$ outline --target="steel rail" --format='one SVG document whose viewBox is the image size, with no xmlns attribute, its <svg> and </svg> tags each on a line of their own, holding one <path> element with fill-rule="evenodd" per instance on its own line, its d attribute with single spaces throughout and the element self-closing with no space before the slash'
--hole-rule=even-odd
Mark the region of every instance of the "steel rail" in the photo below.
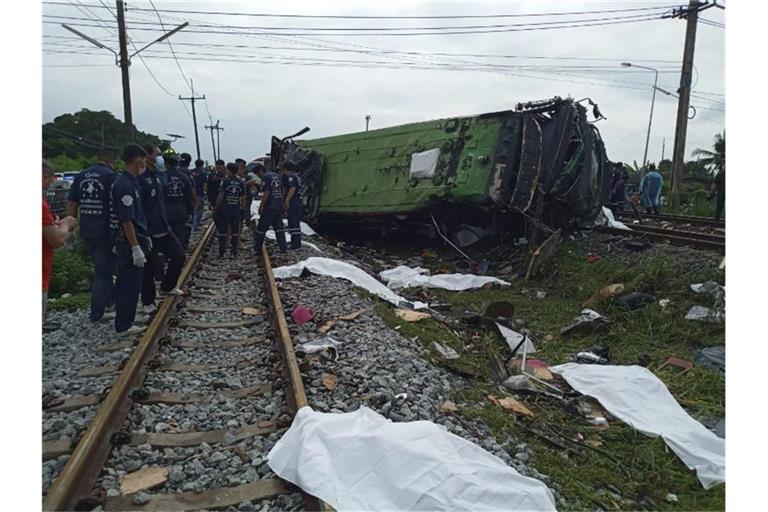
<svg viewBox="0 0 768 512">
<path fill-rule="evenodd" d="M 660 232 L 651 231 L 629 230 L 607 227 L 600 227 L 595 229 L 601 232 L 628 237 L 643 238 L 657 242 L 667 242 L 673 245 L 687 246 L 699 249 L 716 251 L 721 252 L 725 252 L 725 241 L 724 236 L 721 242 L 699 237 L 688 236 L 683 233 L 693 233 L 691 232 L 681 232 L 673 230 L 664 230 L 660 228 Z"/>
<path fill-rule="evenodd" d="M 649 214 L 641 212 L 638 212 L 641 217 L 658 220 L 667 220 L 673 222 L 684 222 L 702 225 L 725 228 L 725 221 L 712 218 L 674 214 Z M 623 218 L 636 218 L 635 212 L 628 210 L 619 211 Z"/>
<path fill-rule="evenodd" d="M 287 322 L 269 257 L 265 243 L 261 250 L 261 257 L 267 293 L 269 297 L 271 314 L 274 329 L 279 339 L 281 351 L 285 362 L 284 369 L 289 381 L 292 392 L 293 408 L 297 411 L 308 404 L 306 393 Z M 334 510 L 331 506 L 321 500 L 302 491 L 305 501 L 306 510 L 327 512 Z"/>
<path fill-rule="evenodd" d="M 681 230 L 670 228 L 664 228 L 656 226 L 639 225 L 635 224 L 630 226 L 632 230 L 640 232 L 657 233 L 657 234 L 677 236 L 680 237 L 694 239 L 706 240 L 723 244 L 725 243 L 725 236 L 720 234 L 696 232 L 696 231 Z"/>
<path fill-rule="evenodd" d="M 50 511 L 76 510 L 79 501 L 88 497 L 98 476 L 112 449 L 111 435 L 117 431 L 126 419 L 133 401 L 129 395 L 142 383 L 146 368 L 146 364 L 157 352 L 158 342 L 168 329 L 168 324 L 176 305 L 182 298 L 177 296 L 167 296 L 156 313 L 152 321 L 109 391 L 88 428 L 80 439 L 64 467 L 49 489 L 43 503 L 43 510 Z M 214 231 L 214 223 L 210 222 L 182 270 L 179 280 L 179 286 L 183 286 L 189 279 Z"/>
</svg>

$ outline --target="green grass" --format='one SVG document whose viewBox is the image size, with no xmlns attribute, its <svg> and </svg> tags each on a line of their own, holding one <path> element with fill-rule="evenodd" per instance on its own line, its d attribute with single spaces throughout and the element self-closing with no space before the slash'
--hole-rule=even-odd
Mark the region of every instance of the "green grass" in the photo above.
<svg viewBox="0 0 768 512">
<path fill-rule="evenodd" d="M 499 335 L 483 327 L 462 329 L 458 334 L 432 319 L 409 323 L 396 318 L 389 305 L 380 304 L 377 309 L 383 320 L 409 338 L 416 338 L 429 349 L 435 362 L 467 376 L 467 385 L 455 398 L 463 416 L 483 418 L 500 441 L 511 439 L 528 443 L 534 451 L 533 466 L 551 478 L 553 486 L 560 491 L 573 511 L 600 507 L 607 510 L 640 508 L 636 502 L 649 497 L 658 509 L 693 510 L 724 510 L 725 485 L 704 491 L 695 476 L 660 439 L 650 438 L 615 420 L 607 430 L 600 431 L 575 414 L 566 411 L 560 402 L 546 397 L 522 397 L 526 405 L 535 413 L 533 418 L 519 418 L 487 401 L 486 394 L 501 395 L 491 376 L 489 361 L 492 357 L 505 361 L 510 351 Z M 655 370 L 668 356 L 693 361 L 693 340 L 709 346 L 724 343 L 724 326 L 684 320 L 685 313 L 694 304 L 711 306 L 710 299 L 691 292 L 689 284 L 712 279 L 724 283 L 724 273 L 714 268 L 704 271 L 691 271 L 683 261 L 642 258 L 632 266 L 620 265 L 607 258 L 589 264 L 572 241 L 562 246 L 551 271 L 537 281 L 513 280 L 512 285 L 461 292 L 430 290 L 434 299 L 449 302 L 457 309 L 482 312 L 489 303 L 502 300 L 514 303 L 516 316 L 532 331 L 537 350 L 535 356 L 553 365 L 565 362 L 570 354 L 595 344 L 610 346 L 613 364 L 634 364 L 642 354 L 651 357 L 650 369 Z M 725 414 L 725 378 L 712 370 L 696 367 L 679 377 L 674 369 L 656 372 L 684 408 L 697 420 Z M 597 301 L 590 306 L 611 320 L 606 331 L 574 335 L 570 338 L 561 336 L 559 330 L 584 308 L 584 302 L 601 288 L 613 283 L 624 283 L 624 293 L 643 291 L 671 302 L 665 309 L 656 302 L 635 311 L 621 311 L 610 299 Z M 433 340 L 452 347 L 462 356 L 456 361 L 444 361 L 432 346 Z M 579 435 L 599 443 L 603 454 L 572 441 Z M 617 502 L 599 491 L 609 485 L 618 488 L 625 502 Z M 680 502 L 671 505 L 664 500 L 668 493 L 676 494 Z M 544 299 L 534 298 L 537 289 L 548 292 Z M 546 335 L 554 336 L 551 342 L 543 341 Z M 531 432 L 541 432 L 547 440 Z"/>
<path fill-rule="evenodd" d="M 88 307 L 90 304 L 90 293 L 85 292 L 83 293 L 78 293 L 65 298 L 56 298 L 55 301 L 49 301 L 47 306 L 49 311 L 54 310 L 74 310 Z"/>
</svg>

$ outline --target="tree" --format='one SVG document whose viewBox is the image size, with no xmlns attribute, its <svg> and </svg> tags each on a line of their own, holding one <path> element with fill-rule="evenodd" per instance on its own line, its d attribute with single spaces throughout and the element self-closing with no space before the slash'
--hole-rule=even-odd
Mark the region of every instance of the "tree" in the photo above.
<svg viewBox="0 0 768 512">
<path fill-rule="evenodd" d="M 692 156 L 704 157 L 699 160 L 708 170 L 711 174 L 715 174 L 725 167 L 725 131 L 721 134 L 719 133 L 714 136 L 713 151 L 701 148 L 696 149 L 692 152 Z"/>
<path fill-rule="evenodd" d="M 59 115 L 51 122 L 43 124 L 42 128 L 43 142 L 42 146 L 43 157 L 49 159 L 62 156 L 75 160 L 83 158 L 94 159 L 102 145 L 110 146 L 120 149 L 130 141 L 130 134 L 124 123 L 108 111 L 93 111 L 86 109 L 82 109 L 76 113 Z M 155 135 L 135 130 L 135 142 L 139 144 L 161 144 L 161 139 Z"/>
</svg>

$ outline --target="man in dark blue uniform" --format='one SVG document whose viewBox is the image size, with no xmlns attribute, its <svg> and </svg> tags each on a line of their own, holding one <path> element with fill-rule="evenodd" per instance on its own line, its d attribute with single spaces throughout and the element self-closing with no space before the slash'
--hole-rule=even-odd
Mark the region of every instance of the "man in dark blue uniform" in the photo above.
<svg viewBox="0 0 768 512">
<path fill-rule="evenodd" d="M 139 294 L 141 290 L 143 268 L 146 263 L 151 244 L 139 180 L 139 176 L 145 172 L 147 152 L 141 147 L 134 144 L 128 144 L 123 151 L 122 157 L 127 169 L 117 177 L 111 187 L 110 225 L 117 257 L 116 304 L 115 331 L 127 335 L 141 333 L 144 329 L 133 325 Z"/>
<path fill-rule="evenodd" d="M 218 196 L 221 183 L 226 176 L 225 173 L 225 164 L 223 160 L 220 159 L 215 161 L 215 170 L 208 176 L 207 185 L 207 192 L 211 210 L 214 209 Z"/>
<path fill-rule="evenodd" d="M 618 162 L 614 165 L 614 169 L 611 176 L 611 184 L 610 207 L 615 217 L 618 217 L 624 207 L 626 195 L 625 189 L 629 178 L 628 174 L 622 162 Z"/>
<path fill-rule="evenodd" d="M 113 253 L 109 227 L 110 205 L 110 189 L 116 177 L 114 169 L 117 154 L 113 148 L 102 148 L 98 154 L 99 162 L 76 175 L 69 192 L 67 208 L 67 215 L 76 218 L 80 212 L 80 235 L 84 242 L 90 256 L 94 271 L 93 281 L 91 289 L 90 320 L 94 322 L 99 321 L 104 315 L 106 308 L 112 305 L 114 298 L 114 288 L 113 279 L 116 269 L 116 261 Z"/>
<path fill-rule="evenodd" d="M 243 182 L 237 175 L 237 165 L 230 162 L 227 166 L 229 174 L 222 182 L 216 204 L 214 215 L 217 219 L 219 246 L 219 257 L 224 256 L 227 243 L 227 235 L 228 227 L 231 231 L 231 255 L 236 258 L 239 238 L 239 227 L 242 216 L 242 210 L 245 197 L 245 187 Z"/>
<path fill-rule="evenodd" d="M 285 197 L 283 204 L 283 212 L 287 216 L 288 224 L 288 231 L 291 237 L 290 250 L 297 250 L 301 248 L 301 231 L 300 227 L 302 212 L 301 180 L 296 171 L 296 166 L 292 162 L 288 161 L 283 166 L 283 174 Z"/>
<path fill-rule="evenodd" d="M 169 155 L 164 158 L 167 170 L 164 190 L 163 188 L 166 209 L 169 223 L 172 232 L 182 243 L 184 250 L 188 247 L 192 215 L 195 208 L 194 188 L 186 173 L 177 166 L 175 156 Z"/>
<path fill-rule="evenodd" d="M 178 278 L 185 261 L 185 256 L 180 242 L 170 228 L 164 197 L 164 185 L 167 180 L 167 172 L 160 173 L 148 166 L 146 171 L 139 178 L 144 206 L 147 218 L 148 229 L 152 242 L 152 249 L 147 257 L 148 264 L 145 268 L 142 290 L 142 302 L 145 313 L 151 313 L 155 308 L 154 303 L 156 296 L 155 283 L 155 267 L 158 254 L 162 253 L 168 261 L 167 268 L 161 281 L 161 294 L 183 295 L 182 291 L 177 287 Z"/>
<path fill-rule="evenodd" d="M 287 251 L 287 247 L 284 227 L 282 219 L 283 211 L 283 197 L 280 177 L 274 172 L 270 170 L 264 173 L 262 180 L 262 196 L 259 208 L 259 220 L 255 235 L 255 248 L 257 255 L 260 251 L 265 239 L 267 230 L 271 227 L 274 229 L 278 245 L 283 252 Z"/>
<path fill-rule="evenodd" d="M 206 183 L 208 177 L 204 167 L 204 161 L 200 159 L 195 161 L 195 167 L 192 171 L 192 180 L 198 200 L 193 216 L 192 223 L 192 229 L 197 230 L 202 220 L 203 211 L 206 200 Z"/>
<path fill-rule="evenodd" d="M 179 165 L 179 169 L 185 176 L 192 184 L 193 179 L 192 172 L 189 167 L 191 162 L 192 156 L 188 153 L 182 153 L 179 158 L 180 160 Z M 193 226 L 192 221 L 192 216 L 191 213 L 185 226 L 185 230 L 184 237 L 182 241 L 184 249 L 188 248 Z M 199 197 L 194 187 L 191 190 L 193 204 L 197 205 L 201 199 Z"/>
</svg>

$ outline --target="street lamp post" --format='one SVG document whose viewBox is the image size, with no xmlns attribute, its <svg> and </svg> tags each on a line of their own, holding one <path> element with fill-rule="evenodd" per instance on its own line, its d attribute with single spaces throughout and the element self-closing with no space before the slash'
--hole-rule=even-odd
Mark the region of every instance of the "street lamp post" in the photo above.
<svg viewBox="0 0 768 512">
<path fill-rule="evenodd" d="M 633 64 L 629 62 L 623 62 L 620 66 L 627 67 L 634 67 L 649 70 L 655 72 L 655 79 L 653 87 L 652 103 L 651 105 L 650 114 L 645 146 L 643 161 L 643 168 L 645 168 L 647 162 L 647 158 L 649 145 L 649 141 L 650 135 L 654 109 L 656 92 L 658 84 L 658 71 L 654 68 L 638 65 Z"/>
</svg>

